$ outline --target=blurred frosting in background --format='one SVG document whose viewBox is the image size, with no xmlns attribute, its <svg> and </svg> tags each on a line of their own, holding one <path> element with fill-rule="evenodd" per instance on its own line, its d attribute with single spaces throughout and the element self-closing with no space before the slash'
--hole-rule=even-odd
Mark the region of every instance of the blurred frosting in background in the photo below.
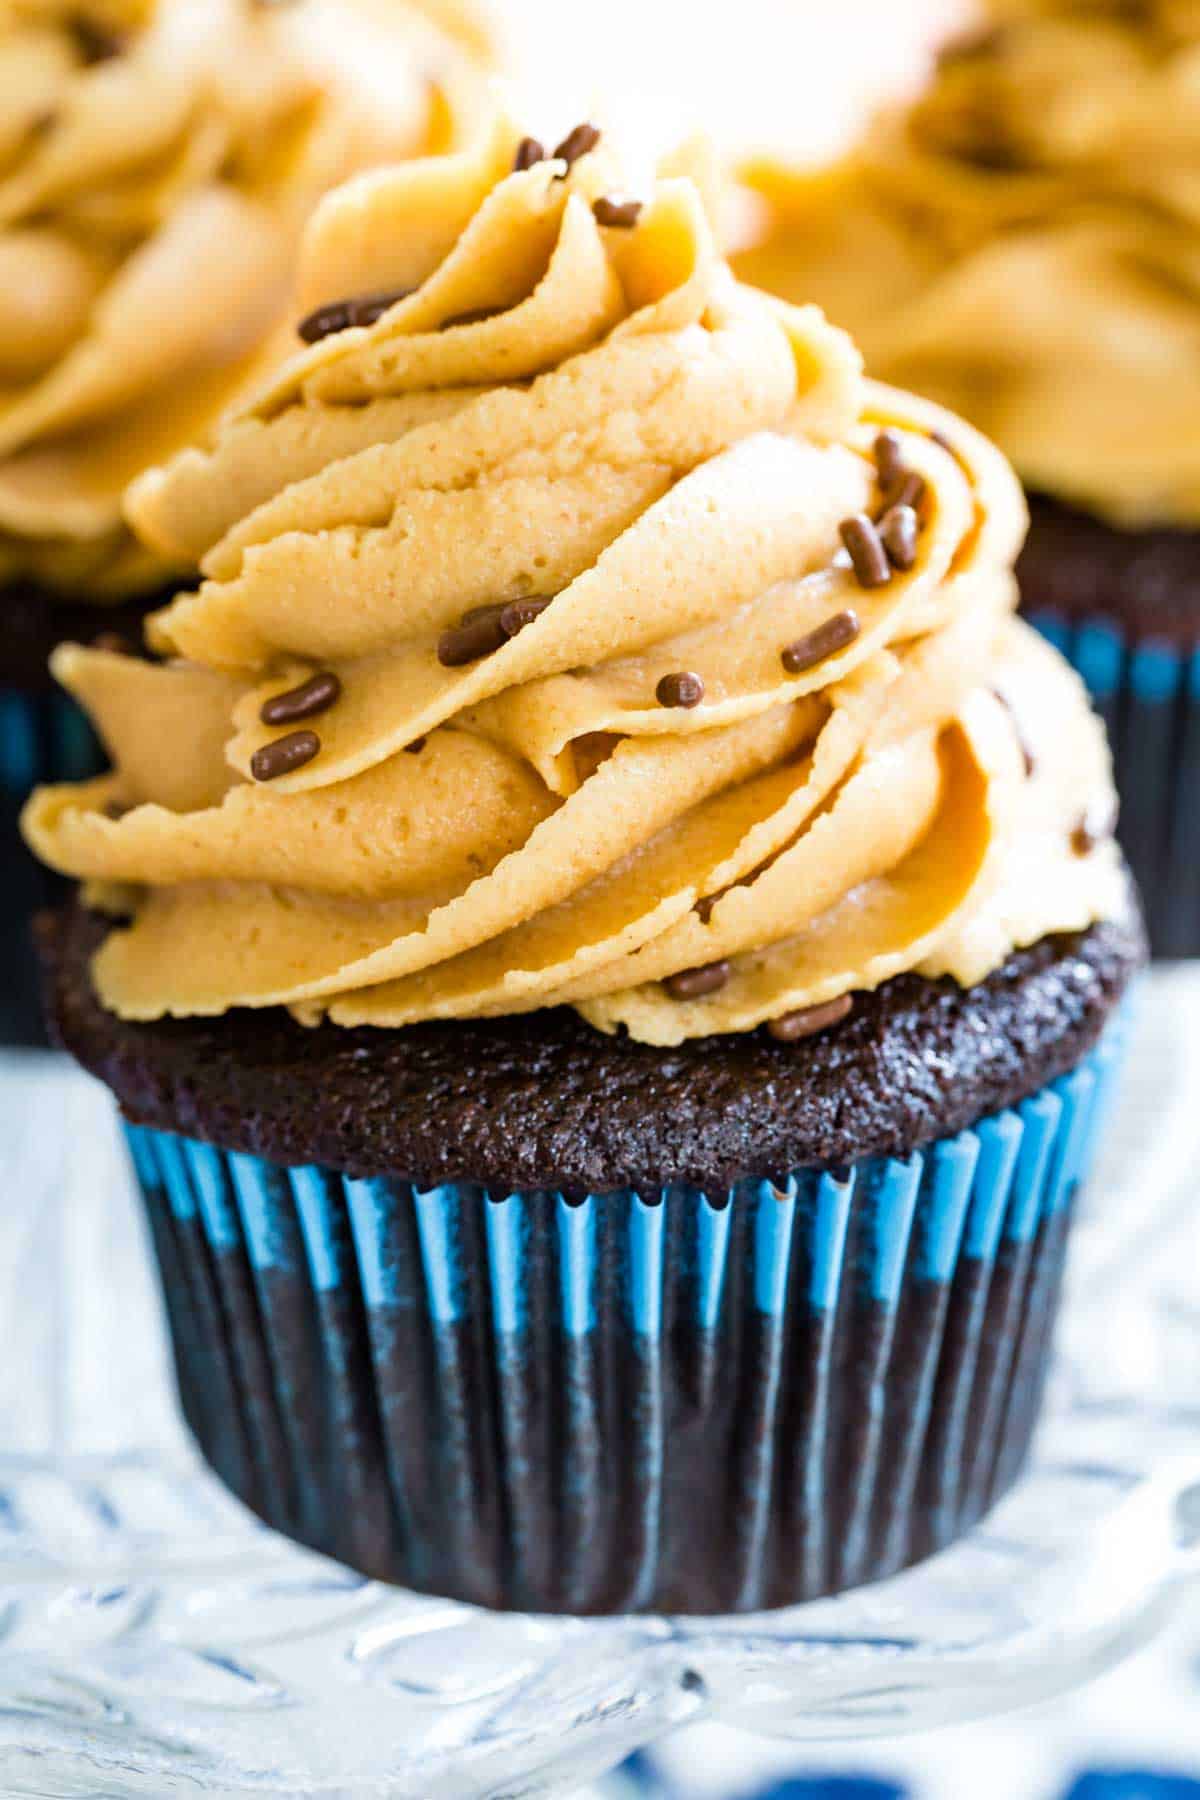
<svg viewBox="0 0 1200 1800">
<path fill-rule="evenodd" d="M 291 308 L 295 256 L 302 228 L 318 197 L 346 176 L 373 163 L 453 147 L 479 93 L 489 49 L 488 32 L 465 0 L 11 0 L 0 0 L 0 583 L 25 576 L 55 591 L 118 597 L 162 582 L 164 566 L 134 544 L 121 519 L 120 494 L 131 477 L 205 435 L 218 414 L 279 355 L 274 339 Z"/>
<path fill-rule="evenodd" d="M 873 373 L 952 405 L 1000 443 L 1029 485 L 1124 525 L 1200 524 L 1200 29 L 1199 0 L 995 0 L 987 26 L 947 47 L 927 91 L 910 106 L 882 111 L 847 160 L 819 172 L 760 158 L 746 173 L 760 206 L 738 265 L 741 276 L 791 298 L 814 299 L 855 335 Z"/>
</svg>

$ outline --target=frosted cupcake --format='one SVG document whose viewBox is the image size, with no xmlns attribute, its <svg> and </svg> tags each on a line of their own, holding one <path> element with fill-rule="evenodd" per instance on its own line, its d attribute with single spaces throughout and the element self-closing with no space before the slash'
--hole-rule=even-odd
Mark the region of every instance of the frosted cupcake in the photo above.
<svg viewBox="0 0 1200 1800">
<path fill-rule="evenodd" d="M 1003 457 L 949 414 L 862 380 L 855 350 L 815 309 L 784 307 L 733 281 L 686 178 L 631 196 L 592 125 L 548 149 L 504 122 L 462 154 L 359 178 L 322 205 L 305 241 L 312 344 L 217 435 L 136 486 L 130 514 L 156 554 L 201 560 L 206 579 L 149 622 L 160 664 L 69 647 L 54 666 L 112 751 L 113 774 L 37 794 L 24 823 L 38 854 L 87 888 L 43 940 L 54 1031 L 120 1100 L 161 1261 L 186 1415 L 214 1468 L 270 1523 L 378 1577 L 492 1606 L 580 1612 L 734 1610 L 780 1605 L 882 1576 L 956 1537 L 1013 1482 L 1035 1421 L 1075 1189 L 1087 1166 L 1115 1055 L 1114 1018 L 1142 940 L 1119 852 L 1105 738 L 1070 667 L 1012 613 L 1024 503 Z M 359 294 L 403 292 L 378 320 L 355 325 Z"/>
<path fill-rule="evenodd" d="M 1155 952 L 1169 956 L 1200 953 L 1200 822 L 1190 798 L 1200 766 L 1200 299 L 1200 11 L 1187 0 L 1155 0 L 1139 5 L 994 3 L 995 26 L 947 51 L 927 92 L 910 108 L 881 117 L 845 165 L 812 176 L 766 164 L 749 172 L 764 208 L 739 273 L 785 295 L 814 297 L 856 334 L 872 371 L 957 407 L 1007 451 L 1032 494 L 1033 527 L 1019 569 L 1024 608 L 1084 673 L 1114 742 L 1125 846 L 1144 890 Z"/>
<path fill-rule="evenodd" d="M 288 6 L 229 0 L 0 0 L 0 833 L 11 837 L 15 810 L 35 780 L 88 772 L 97 765 L 94 745 L 81 717 L 53 692 L 45 663 L 55 643 L 135 632 L 147 596 L 187 573 L 186 562 L 155 556 L 137 545 L 121 516 L 121 494 L 129 479 L 191 442 L 203 441 L 221 412 L 281 354 L 276 339 L 294 302 L 295 259 L 301 228 L 321 194 L 361 166 L 448 145 L 481 82 L 474 49 L 412 4 L 309 0 Z M 6 972 L 29 962 L 23 939 L 31 873 L 22 868 L 6 895 L 3 917 L 6 1010 L 15 1000 Z"/>
</svg>

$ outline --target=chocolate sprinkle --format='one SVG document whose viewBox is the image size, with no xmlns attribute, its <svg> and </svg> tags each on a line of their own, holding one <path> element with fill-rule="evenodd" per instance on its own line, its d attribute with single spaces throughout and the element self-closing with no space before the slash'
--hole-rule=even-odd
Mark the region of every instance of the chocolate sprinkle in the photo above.
<svg viewBox="0 0 1200 1800">
<path fill-rule="evenodd" d="M 604 227 L 620 229 L 629 229 L 635 227 L 643 209 L 642 202 L 633 199 L 621 201 L 609 196 L 601 196 L 594 201 L 592 210 L 597 223 Z"/>
<path fill-rule="evenodd" d="M 263 703 L 260 712 L 261 722 L 273 726 L 293 723 L 313 717 L 325 712 L 336 703 L 342 692 L 340 678 L 330 670 L 315 674 L 301 685 L 272 697 Z"/>
<path fill-rule="evenodd" d="M 305 343 L 313 344 L 328 336 L 353 327 L 366 327 L 373 324 L 394 305 L 416 291 L 410 287 L 343 299 L 328 303 L 316 309 L 301 320 L 296 327 L 299 336 Z"/>
<path fill-rule="evenodd" d="M 532 597 L 516 601 L 496 603 L 469 611 L 457 625 L 442 632 L 437 645 L 438 660 L 444 667 L 460 667 L 492 654 L 539 616 L 552 603 L 549 597 Z"/>
<path fill-rule="evenodd" d="M 728 960 L 718 960 L 709 964 L 677 972 L 665 979 L 663 985 L 671 998 L 678 1001 L 687 1001 L 714 993 L 725 987 L 730 979 L 731 970 Z"/>
<path fill-rule="evenodd" d="M 769 1034 L 776 1042 L 791 1043 L 816 1034 L 846 1018 L 853 1009 L 853 997 L 847 994 L 826 1003 L 791 1012 L 769 1022 L 767 1028 Z"/>
<path fill-rule="evenodd" d="M 923 503 L 927 492 L 927 484 L 924 477 L 914 471 L 909 471 L 886 493 L 881 510 L 881 516 L 901 506 L 908 506 L 918 513 Z"/>
<path fill-rule="evenodd" d="M 1036 759 L 1023 730 L 1021 722 L 1012 701 L 1000 688 L 995 687 L 990 690 L 994 696 L 1005 708 L 1009 715 L 1017 743 L 1023 759 L 1025 773 L 1027 778 L 1032 776 L 1036 767 Z"/>
<path fill-rule="evenodd" d="M 839 527 L 840 536 L 850 556 L 859 585 L 865 589 L 876 589 L 888 584 L 892 575 L 891 566 L 875 525 L 864 512 L 843 521 Z"/>
<path fill-rule="evenodd" d="M 895 505 L 885 514 L 879 525 L 879 534 L 890 561 L 895 568 L 903 572 L 911 570 L 917 562 L 919 521 L 915 511 L 910 505 Z"/>
<path fill-rule="evenodd" d="M 421 736 L 412 741 L 404 747 L 404 753 L 415 755 L 420 753 L 424 748 L 427 742 L 427 737 Z"/>
<path fill-rule="evenodd" d="M 569 169 L 574 163 L 594 149 L 601 140 L 601 132 L 597 127 L 589 122 L 582 122 L 571 130 L 553 151 L 553 159 L 563 161 Z"/>
<path fill-rule="evenodd" d="M 491 654 L 502 646 L 506 639 L 501 623 L 502 605 L 494 605 L 473 610 L 464 616 L 458 625 L 444 630 L 439 637 L 437 648 L 438 661 L 445 667 L 463 666 Z"/>
<path fill-rule="evenodd" d="M 851 610 L 847 609 L 832 616 L 809 633 L 786 646 L 780 654 L 784 669 L 791 674 L 801 673 L 855 641 L 861 629 L 857 615 Z"/>
<path fill-rule="evenodd" d="M 516 150 L 513 166 L 514 172 L 524 172 L 547 159 L 547 153 L 542 143 L 536 137 L 526 136 L 521 141 Z"/>
<path fill-rule="evenodd" d="M 873 453 L 880 484 L 885 491 L 896 484 L 904 472 L 902 439 L 897 431 L 888 429 L 880 432 L 875 439 Z"/>
<path fill-rule="evenodd" d="M 682 671 L 664 675 L 657 684 L 655 692 L 658 701 L 663 707 L 691 709 L 704 699 L 705 685 L 699 674 L 689 671 Z"/>
<path fill-rule="evenodd" d="M 316 757 L 321 747 L 320 739 L 312 730 L 300 730 L 289 734 L 261 747 L 252 756 L 250 766 L 254 780 L 261 782 L 270 781 L 305 765 Z"/>
<path fill-rule="evenodd" d="M 80 11 L 69 19 L 69 29 L 85 65 L 92 66 L 118 58 L 124 49 L 124 40 L 119 34 Z"/>
<path fill-rule="evenodd" d="M 551 603 L 549 597 L 533 597 L 507 603 L 502 609 L 501 625 L 507 639 L 511 639 L 542 614 Z"/>
<path fill-rule="evenodd" d="M 1085 857 L 1114 834 L 1115 822 L 1107 806 L 1103 811 L 1088 808 L 1079 819 L 1071 834 L 1071 846 L 1076 856 Z"/>
</svg>

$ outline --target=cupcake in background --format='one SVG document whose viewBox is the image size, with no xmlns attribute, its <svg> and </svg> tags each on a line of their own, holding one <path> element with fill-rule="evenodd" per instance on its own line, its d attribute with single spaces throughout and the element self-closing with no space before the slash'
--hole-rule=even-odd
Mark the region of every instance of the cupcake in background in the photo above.
<svg viewBox="0 0 1200 1800">
<path fill-rule="evenodd" d="M 147 597 L 188 575 L 187 561 L 148 554 L 123 523 L 121 493 L 138 472 L 209 434 L 218 416 L 283 353 L 300 231 L 321 194 L 361 167 L 452 145 L 475 115 L 482 86 L 479 32 L 469 33 L 467 10 L 398 1 L 372 8 L 365 0 L 82 0 L 0 0 L 0 812 L 12 862 L 14 813 L 36 780 L 85 773 L 96 766 L 96 748 L 81 716 L 53 689 L 46 663 L 56 642 L 126 637 L 135 644 Z M 3 919 L 6 1010 L 0 1039 L 20 1028 L 25 999 L 8 986 L 7 968 L 29 966 L 23 924 L 39 884 L 24 867 L 7 887 Z"/>
<path fill-rule="evenodd" d="M 583 123 L 550 151 L 503 120 L 461 154 L 358 177 L 321 206 L 305 238 L 306 348 L 215 436 L 134 484 L 129 514 L 156 555 L 201 563 L 205 580 L 148 621 L 161 664 L 63 646 L 53 664 L 112 752 L 112 774 L 38 792 L 24 815 L 29 842 L 53 868 L 86 884 L 82 901 L 41 933 L 54 1033 L 120 1101 L 162 1269 L 185 1413 L 214 1469 L 271 1524 L 380 1578 L 491 1606 L 574 1612 L 746 1610 L 795 1602 L 887 1574 L 960 1535 L 1017 1477 L 1037 1415 L 1074 1195 L 1106 1105 L 1122 992 L 1143 951 L 1136 907 L 1111 831 L 1114 801 L 1103 731 L 1067 663 L 1012 613 L 1025 505 L 1005 459 L 964 423 L 905 394 L 864 383 L 852 343 L 814 308 L 790 308 L 733 281 L 692 181 L 672 176 L 631 195 L 597 128 Z M 361 295 L 401 294 L 377 319 Z"/>
<path fill-rule="evenodd" d="M 1085 0 L 994 0 L 988 28 L 947 48 L 926 91 L 913 105 L 884 112 L 843 164 L 809 173 L 761 162 L 745 172 L 757 205 L 738 273 L 784 296 L 814 298 L 856 335 L 871 371 L 953 406 L 998 441 L 1031 493 L 1032 528 L 1019 568 L 1023 607 L 1082 671 L 1111 731 L 1122 803 L 1123 841 L 1144 890 L 1153 946 L 1162 957 L 1200 954 L 1200 816 L 1192 800 L 1200 764 L 1200 186 L 1200 9 L 1190 0 L 1150 0 L 1136 7 Z"/>
</svg>

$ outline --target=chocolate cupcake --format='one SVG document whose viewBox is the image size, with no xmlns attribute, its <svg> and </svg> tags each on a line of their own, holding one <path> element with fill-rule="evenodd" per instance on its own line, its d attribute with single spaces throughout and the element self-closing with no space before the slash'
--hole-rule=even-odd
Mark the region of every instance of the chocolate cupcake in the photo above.
<svg viewBox="0 0 1200 1800">
<path fill-rule="evenodd" d="M 312 344 L 216 437 L 135 486 L 130 514 L 149 541 L 201 561 L 206 580 L 149 622 L 160 665 L 65 648 L 54 666 L 111 747 L 113 774 L 35 795 L 24 828 L 47 864 L 88 884 L 82 905 L 43 935 L 54 1032 L 119 1098 L 162 1267 L 184 1407 L 201 1448 L 231 1487 L 275 1526 L 382 1579 L 491 1606 L 572 1612 L 737 1610 L 785 1604 L 882 1576 L 958 1536 L 1016 1477 L 1036 1415 L 1074 1193 L 1087 1166 L 1116 1054 L 1119 999 L 1142 951 L 1136 907 L 1111 831 L 1114 804 L 1103 732 L 1069 666 L 1012 614 L 1024 505 L 1005 460 L 970 428 L 907 395 L 864 384 L 851 343 L 813 308 L 784 308 L 732 280 L 686 178 L 630 197 L 595 128 L 581 125 L 552 153 L 498 119 L 488 140 L 458 155 L 373 176 L 326 200 L 306 239 Z M 376 319 L 340 287 L 350 246 L 366 292 L 409 290 Z"/>
<path fill-rule="evenodd" d="M 1152 945 L 1160 957 L 1200 954 L 1200 831 L 1190 797 L 1200 738 L 1200 254 L 1196 209 L 1188 196 L 1200 169 L 1200 13 L 1174 0 L 1129 7 L 1089 0 L 993 0 L 991 28 L 946 50 L 924 95 L 878 119 L 846 163 L 812 175 L 762 163 L 747 173 L 761 207 L 738 272 L 787 297 L 814 298 L 857 335 L 872 371 L 960 410 L 1007 451 L 1032 494 L 1032 532 L 1018 568 L 1024 610 L 1080 668 L 1111 729 L 1126 849 L 1146 897 Z"/>
<path fill-rule="evenodd" d="M 16 858 L 14 815 L 35 781 L 84 777 L 103 765 L 83 717 L 49 683 L 45 662 L 56 643 L 137 632 L 148 604 L 161 604 L 188 571 L 187 560 L 138 544 L 122 519 L 121 496 L 131 477 L 207 434 L 220 413 L 282 356 L 278 337 L 293 300 L 299 230 L 321 194 L 357 169 L 452 142 L 475 75 L 474 51 L 404 3 L 376 12 L 353 2 L 276 8 L 243 0 L 18 0 L 0 15 L 0 820 L 6 866 Z M 35 871 L 23 862 L 4 893 L 1 1041 L 26 1032 L 37 1009 L 15 1008 L 9 972 L 28 968 L 27 906 L 41 891 Z M 361 79 L 367 62 L 386 75 L 372 86 Z"/>
</svg>

